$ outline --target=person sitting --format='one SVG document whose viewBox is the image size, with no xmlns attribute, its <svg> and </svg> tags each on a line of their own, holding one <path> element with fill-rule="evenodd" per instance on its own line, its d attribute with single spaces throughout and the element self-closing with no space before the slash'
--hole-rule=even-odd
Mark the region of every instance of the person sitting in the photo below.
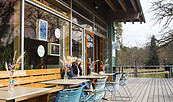
<svg viewBox="0 0 173 102">
<path fill-rule="evenodd" d="M 81 60 L 79 58 L 77 59 L 76 60 L 72 65 L 73 71 L 75 75 L 80 76 L 82 75 L 81 62 Z"/>
<path fill-rule="evenodd" d="M 78 60 L 77 58 L 75 62 L 73 62 L 72 66 L 73 72 L 75 76 L 81 76 L 82 74 L 81 63 L 81 59 L 79 57 Z M 85 89 L 89 89 L 89 83 L 87 82 L 82 83 L 85 85 Z"/>
</svg>

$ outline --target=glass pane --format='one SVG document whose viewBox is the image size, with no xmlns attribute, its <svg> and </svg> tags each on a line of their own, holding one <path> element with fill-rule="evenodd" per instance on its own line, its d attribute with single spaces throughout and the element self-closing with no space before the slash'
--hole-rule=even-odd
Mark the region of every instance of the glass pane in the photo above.
<svg viewBox="0 0 173 102">
<path fill-rule="evenodd" d="M 12 63 L 14 52 L 17 51 L 16 57 L 17 55 L 17 58 L 20 54 L 20 1 L 18 0 L 0 0 L 0 70 L 6 70 L 4 64 L 5 62 L 10 63 Z"/>
<path fill-rule="evenodd" d="M 25 61 L 24 65 L 25 69 L 30 69 L 49 68 L 60 68 L 61 66 L 60 59 L 64 58 L 62 57 L 64 56 L 68 56 L 69 54 L 69 22 L 66 21 L 50 13 L 39 8 L 28 3 L 25 3 L 25 26 L 24 33 L 25 41 L 24 43 L 26 55 L 25 56 Z M 45 54 L 42 56 L 44 57 L 40 57 L 38 53 L 38 48 L 41 44 L 42 45 L 45 51 Z M 41 33 L 43 38 L 48 38 L 46 39 L 41 39 Z M 46 25 L 41 25 L 41 23 L 45 24 Z M 55 52 L 53 51 L 56 50 Z"/>
<path fill-rule="evenodd" d="M 106 72 L 110 73 L 111 71 L 111 42 L 109 41 L 104 40 L 104 64 L 107 58 L 108 61 L 107 62 L 108 64 L 106 68 Z"/>
<path fill-rule="evenodd" d="M 72 56 L 74 56 L 78 57 L 82 59 L 82 41 L 83 29 L 73 24 L 72 27 Z"/>
<path fill-rule="evenodd" d="M 92 62 L 93 60 L 93 36 L 89 34 L 87 34 L 87 74 L 91 73 L 90 72 L 89 67 L 89 58 L 90 58 Z"/>
<path fill-rule="evenodd" d="M 87 29 L 91 31 L 93 30 L 93 24 L 92 24 L 86 20 L 74 13 L 73 13 L 72 17 L 73 15 L 72 20 L 73 22 L 78 24 Z"/>
<path fill-rule="evenodd" d="M 63 8 L 58 7 L 57 3 L 55 2 L 57 1 L 47 0 L 40 0 L 38 1 L 42 2 L 52 8 L 59 11 L 64 14 L 68 16 L 68 11 L 61 9 Z"/>
</svg>

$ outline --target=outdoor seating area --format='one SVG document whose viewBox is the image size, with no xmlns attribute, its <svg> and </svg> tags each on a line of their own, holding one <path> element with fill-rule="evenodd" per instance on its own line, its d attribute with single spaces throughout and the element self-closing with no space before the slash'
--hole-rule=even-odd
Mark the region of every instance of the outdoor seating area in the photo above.
<svg viewBox="0 0 173 102">
<path fill-rule="evenodd" d="M 161 0 L 151 1 L 149 6 L 149 1 L 145 0 L 0 0 L 0 102 L 102 102 L 173 102 L 173 55 L 172 51 L 173 47 L 173 42 L 172 29 L 170 26 L 173 19 L 171 14 L 167 16 L 168 13 L 172 13 L 172 0 Z M 143 24 L 148 18 L 152 18 L 152 20 L 156 20 L 155 24 L 160 23 L 159 28 L 160 32 L 154 31 L 159 29 L 155 26 L 151 25 L 154 21 L 149 21 L 148 25 Z M 147 13 L 155 13 L 151 14 L 145 18 L 146 11 L 150 11 Z M 147 40 L 142 34 L 148 34 Z M 160 36 L 155 37 L 158 33 Z M 148 42 L 150 38 L 152 42 Z M 140 42 L 134 42 L 135 40 Z M 128 39 L 126 40 L 126 35 Z"/>
<path fill-rule="evenodd" d="M 28 102 L 33 101 L 49 102 L 55 102 L 53 101 L 60 102 L 64 102 L 64 100 L 71 102 L 77 102 L 76 100 L 88 101 L 97 100 L 101 100 L 105 94 L 104 95 L 105 90 L 104 90 L 106 82 L 108 76 L 107 76 L 103 74 L 103 76 L 99 74 L 97 75 L 99 76 L 94 75 L 90 75 L 75 77 L 71 79 L 62 79 L 60 69 L 41 69 L 37 70 L 32 70 L 16 71 L 13 77 L 15 81 L 14 91 L 9 91 L 9 87 L 7 87 L 10 79 L 8 79 L 9 76 L 7 72 L 6 76 L 2 70 L 1 73 L 3 73 L 1 77 L 1 86 L 0 90 L 1 94 L 0 96 L 0 100 L 9 101 L 13 101 L 17 102 L 22 101 Z M 88 82 L 90 83 L 90 87 L 87 95 L 82 95 L 85 85 L 79 87 L 78 83 L 82 83 L 84 82 Z M 73 99 L 70 98 L 74 96 L 72 95 L 78 95 L 78 100 L 77 98 L 73 100 Z M 98 81 L 93 82 L 95 83 L 95 87 L 94 89 L 92 85 L 93 79 Z M 53 98 L 49 96 L 51 96 L 51 94 L 56 94 Z M 63 93 L 64 94 L 70 96 L 68 97 L 64 97 Z M 80 94 L 75 94 L 75 89 L 77 93 L 82 93 Z M 23 74 L 18 74 L 21 73 Z M 113 75 L 115 74 L 110 74 Z M 77 86 L 72 86 L 75 85 Z"/>
<path fill-rule="evenodd" d="M 165 101 L 166 102 L 171 102 L 173 93 L 172 88 L 173 90 L 173 80 L 172 78 L 168 79 L 164 78 L 128 78 L 129 73 L 127 73 L 122 76 L 122 73 L 116 74 L 116 76 L 115 80 L 107 81 L 108 75 L 114 75 L 113 73 L 97 74 L 96 73 L 92 75 L 87 75 L 78 77 L 74 77 L 74 79 L 62 79 L 59 77 L 57 77 L 61 79 L 52 79 L 49 81 L 45 81 L 49 79 L 41 80 L 37 81 L 39 82 L 39 86 L 33 86 L 36 81 L 32 81 L 32 84 L 26 84 L 27 82 L 23 83 L 27 85 L 22 85 L 22 82 L 18 83 L 19 85 L 15 86 L 14 94 L 8 92 L 8 87 L 2 87 L 2 85 L 1 84 L 0 93 L 0 102 L 10 101 L 19 102 L 23 102 L 21 101 L 28 102 L 82 102 L 90 102 L 97 101 L 112 102 L 118 101 L 127 102 L 151 102 L 156 101 L 161 102 Z M 95 85 L 94 89 L 91 83 L 90 87 L 89 91 L 88 91 L 84 89 L 85 85 L 81 86 L 78 85 L 78 83 L 87 82 L 93 82 L 93 79 L 98 79 L 94 81 Z M 54 97 L 50 98 L 51 94 L 55 94 Z M 72 85 L 77 85 L 73 87 L 69 87 Z M 83 92 L 87 92 L 87 94 L 83 94 Z M 21 75 L 19 76 L 14 76 L 17 77 L 22 77 Z M 5 74 L 4 76 L 3 78 L 5 78 Z M 49 72 L 51 73 L 50 69 Z M 34 73 L 31 74 L 34 75 Z M 24 73 L 23 76 L 24 78 Z M 1 80 L 2 83 L 2 78 Z M 45 88 L 40 88 L 43 87 Z"/>
</svg>

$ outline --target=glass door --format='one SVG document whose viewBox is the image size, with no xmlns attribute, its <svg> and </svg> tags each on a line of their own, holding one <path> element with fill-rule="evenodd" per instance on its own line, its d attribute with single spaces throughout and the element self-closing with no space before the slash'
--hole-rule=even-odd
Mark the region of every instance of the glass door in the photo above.
<svg viewBox="0 0 173 102">
<path fill-rule="evenodd" d="M 95 45 L 94 38 L 94 33 L 91 32 L 86 30 L 85 33 L 85 63 L 86 61 L 85 66 L 85 75 L 89 74 L 90 73 L 89 66 L 89 60 L 90 58 L 92 62 L 93 61 L 95 60 L 94 56 L 96 55 L 94 54 L 95 50 L 94 51 L 95 46 L 93 45 Z"/>
<path fill-rule="evenodd" d="M 103 51 L 102 58 L 102 62 L 103 60 L 104 64 L 107 59 L 108 66 L 106 68 L 106 72 L 108 73 L 112 73 L 112 41 L 109 39 L 103 39 L 103 43 L 102 44 L 103 48 L 102 51 Z"/>
<path fill-rule="evenodd" d="M 99 60 L 95 65 L 95 72 L 97 72 L 97 73 L 101 71 L 102 71 L 100 64 L 101 66 L 102 56 L 103 50 L 102 52 L 103 46 L 102 47 L 103 40 L 102 39 L 104 38 L 97 36 L 95 36 L 95 60 Z"/>
</svg>

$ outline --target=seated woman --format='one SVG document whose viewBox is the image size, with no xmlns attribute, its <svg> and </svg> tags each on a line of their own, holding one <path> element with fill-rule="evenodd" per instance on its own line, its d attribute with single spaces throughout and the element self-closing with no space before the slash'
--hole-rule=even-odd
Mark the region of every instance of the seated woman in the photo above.
<svg viewBox="0 0 173 102">
<path fill-rule="evenodd" d="M 73 62 L 72 66 L 74 75 L 77 76 L 81 76 L 82 74 L 81 63 L 81 59 L 79 57 L 78 60 L 77 58 L 75 62 Z M 89 83 L 87 82 L 82 83 L 86 85 L 86 87 L 84 88 L 89 89 Z"/>
<path fill-rule="evenodd" d="M 76 60 L 72 65 L 73 71 L 75 75 L 80 76 L 82 75 L 81 62 L 81 60 L 79 58 L 77 59 Z"/>
<path fill-rule="evenodd" d="M 68 76 L 68 79 L 71 79 L 72 77 L 76 77 L 77 75 L 76 75 L 73 73 L 73 68 L 72 68 L 72 57 L 71 56 L 68 56 L 66 57 L 66 64 L 67 64 L 68 70 L 67 70 L 67 76 Z M 63 71 L 64 72 L 64 71 Z M 64 73 L 63 74 L 64 74 Z"/>
</svg>

